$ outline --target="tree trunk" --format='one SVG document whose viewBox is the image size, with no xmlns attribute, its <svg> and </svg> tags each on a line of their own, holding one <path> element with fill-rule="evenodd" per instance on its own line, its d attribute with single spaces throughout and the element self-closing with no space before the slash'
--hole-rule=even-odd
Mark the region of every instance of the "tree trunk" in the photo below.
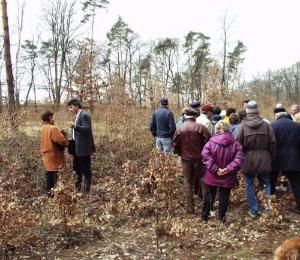
<svg viewBox="0 0 300 260">
<path fill-rule="evenodd" d="M 16 128 L 17 126 L 16 118 L 15 101 L 15 96 L 14 79 L 13 77 L 12 66 L 10 48 L 10 42 L 9 29 L 7 11 L 7 4 L 6 0 L 2 0 L 2 18 L 4 37 L 4 54 L 6 69 L 7 80 L 8 92 L 8 109 L 10 117 L 10 123 L 12 128 Z"/>
</svg>

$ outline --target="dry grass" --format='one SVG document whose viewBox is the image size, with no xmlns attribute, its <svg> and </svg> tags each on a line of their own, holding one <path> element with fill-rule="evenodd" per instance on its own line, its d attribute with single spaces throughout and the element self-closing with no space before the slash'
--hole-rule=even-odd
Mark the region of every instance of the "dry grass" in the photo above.
<svg viewBox="0 0 300 260">
<path fill-rule="evenodd" d="M 247 215 L 243 185 L 232 193 L 232 203 L 229 210 L 227 225 L 220 224 L 213 216 L 207 224 L 200 221 L 201 201 L 197 200 L 196 207 L 197 215 L 189 215 L 185 213 L 180 170 L 177 157 L 166 157 L 155 152 L 151 152 L 154 142 L 148 130 L 148 126 L 151 110 L 124 105 L 101 106 L 97 108 L 92 116 L 97 152 L 93 161 L 93 185 L 90 197 L 78 196 L 74 190 L 71 167 L 71 158 L 67 158 L 67 169 L 61 173 L 61 181 L 56 191 L 54 200 L 44 197 L 44 174 L 39 149 L 39 131 L 40 127 L 39 114 L 48 107 L 39 107 L 37 114 L 31 110 L 24 111 L 20 124 L 20 133 L 15 134 L 5 131 L 5 124 L 3 120 L 0 135 L 0 194 L 1 198 L 0 209 L 0 256 L 5 259 L 27 257 L 31 259 L 49 258 L 72 259 L 175 259 L 270 259 L 275 248 L 286 239 L 300 234 L 300 218 L 289 210 L 294 203 L 287 192 L 269 201 L 273 209 L 268 216 L 263 216 L 257 220 L 251 220 Z M 73 118 L 63 109 L 56 113 L 56 124 L 66 129 L 66 122 Z"/>
</svg>

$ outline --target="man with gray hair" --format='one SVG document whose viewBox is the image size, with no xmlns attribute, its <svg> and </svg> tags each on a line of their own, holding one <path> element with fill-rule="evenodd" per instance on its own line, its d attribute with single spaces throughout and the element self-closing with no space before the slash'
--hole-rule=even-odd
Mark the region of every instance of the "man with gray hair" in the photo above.
<svg viewBox="0 0 300 260">
<path fill-rule="evenodd" d="M 300 126 L 296 123 L 289 119 L 288 120 L 288 115 L 283 107 L 281 108 L 275 108 L 274 112 L 276 119 L 271 125 L 273 129 L 276 139 L 276 160 L 274 161 L 272 174 L 271 175 L 271 193 L 274 194 L 277 180 L 279 173 L 280 172 L 287 177 L 291 185 L 292 190 L 296 201 L 296 207 L 295 212 L 300 214 L 300 152 L 299 148 L 300 142 Z"/>
<path fill-rule="evenodd" d="M 290 114 L 293 120 L 294 122 L 295 120 L 294 116 L 300 112 L 299 105 L 295 104 L 293 104 L 290 109 Z"/>
</svg>

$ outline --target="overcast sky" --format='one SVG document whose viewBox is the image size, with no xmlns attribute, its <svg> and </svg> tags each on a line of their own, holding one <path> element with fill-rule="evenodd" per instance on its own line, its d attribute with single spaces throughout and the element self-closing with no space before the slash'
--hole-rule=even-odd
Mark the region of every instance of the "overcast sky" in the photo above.
<svg viewBox="0 0 300 260">
<path fill-rule="evenodd" d="M 229 41 L 232 49 L 237 40 L 242 40 L 248 49 L 245 55 L 244 70 L 247 80 L 259 72 L 291 65 L 300 60 L 300 0 L 201 0 L 110 0 L 109 8 L 104 11 L 98 11 L 95 28 L 95 39 L 101 41 L 105 39 L 105 34 L 116 21 L 119 14 L 139 36 L 143 40 L 147 40 L 168 37 L 174 37 L 182 39 L 190 30 L 199 31 L 211 37 L 212 54 L 216 57 L 220 56 L 222 51 L 221 28 L 221 19 L 227 11 L 229 19 L 233 18 L 234 22 L 229 31 Z M 28 37 L 37 30 L 41 14 L 41 8 L 45 0 L 26 0 L 24 28 L 24 38 Z M 10 16 L 13 22 L 16 11 L 13 0 L 8 1 Z"/>
</svg>

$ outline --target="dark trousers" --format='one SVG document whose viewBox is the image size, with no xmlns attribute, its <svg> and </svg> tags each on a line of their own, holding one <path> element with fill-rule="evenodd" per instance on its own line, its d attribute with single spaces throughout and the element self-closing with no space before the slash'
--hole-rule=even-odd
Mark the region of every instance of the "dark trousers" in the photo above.
<svg viewBox="0 0 300 260">
<path fill-rule="evenodd" d="M 297 209 L 300 210 L 300 172 L 294 171 L 291 171 L 287 172 L 283 172 L 283 176 L 284 174 L 288 179 L 290 183 L 295 200 L 297 205 Z"/>
<path fill-rule="evenodd" d="M 279 171 L 272 171 L 270 175 L 271 192 L 271 195 L 274 195 L 275 193 L 276 186 L 278 178 L 278 177 L 280 173 Z"/>
<path fill-rule="evenodd" d="M 58 178 L 57 171 L 47 171 L 46 174 L 45 178 L 46 184 L 46 188 L 47 192 L 50 192 L 51 189 L 54 188 L 54 187 L 56 183 Z"/>
<path fill-rule="evenodd" d="M 229 203 L 229 199 L 231 190 L 231 188 L 226 188 L 207 185 L 206 186 L 202 211 L 202 217 L 204 220 L 208 220 L 210 210 L 213 210 L 213 206 L 215 199 L 217 189 L 219 189 L 219 220 L 224 221 L 228 207 Z"/>
<path fill-rule="evenodd" d="M 81 191 L 82 187 L 82 176 L 84 176 L 84 182 L 83 191 L 84 193 L 88 193 L 90 192 L 91 180 L 92 176 L 91 171 L 91 156 L 87 156 L 81 157 L 74 156 L 73 163 L 73 169 L 76 173 L 77 174 L 76 189 L 79 191 Z"/>
<path fill-rule="evenodd" d="M 194 189 L 195 189 L 195 185 L 198 190 L 195 190 L 194 191 L 196 194 L 196 191 L 199 192 L 199 188 L 201 190 L 202 183 L 201 181 L 203 173 L 203 165 L 202 161 L 192 161 L 194 160 L 188 161 L 183 160 L 181 161 L 182 165 L 182 173 L 184 177 L 184 190 L 187 204 L 187 208 L 186 208 L 188 212 L 192 213 L 194 212 L 193 188 Z M 195 179 L 196 181 L 198 183 L 195 183 Z"/>
</svg>

